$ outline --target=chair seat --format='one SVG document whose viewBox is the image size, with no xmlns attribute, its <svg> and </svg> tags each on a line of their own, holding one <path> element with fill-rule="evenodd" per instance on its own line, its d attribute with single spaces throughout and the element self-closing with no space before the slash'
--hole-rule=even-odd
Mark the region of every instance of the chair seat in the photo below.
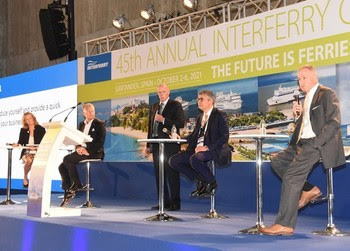
<svg viewBox="0 0 350 251">
<path fill-rule="evenodd" d="M 79 163 L 93 162 L 97 162 L 102 160 L 100 159 L 84 159 L 86 160 L 81 160 Z"/>
</svg>

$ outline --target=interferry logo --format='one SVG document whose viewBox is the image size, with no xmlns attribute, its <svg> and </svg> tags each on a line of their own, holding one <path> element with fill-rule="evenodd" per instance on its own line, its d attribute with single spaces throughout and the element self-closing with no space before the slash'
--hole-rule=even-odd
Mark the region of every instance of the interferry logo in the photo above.
<svg viewBox="0 0 350 251">
<path fill-rule="evenodd" d="M 111 54 L 109 53 L 105 53 L 107 54 L 102 54 L 85 58 L 85 84 L 93 83 L 98 82 L 109 80 L 111 79 Z"/>
<path fill-rule="evenodd" d="M 104 68 L 109 66 L 109 62 L 99 63 L 97 62 L 99 61 L 96 61 L 88 60 L 87 71 L 97 69 Z"/>
</svg>

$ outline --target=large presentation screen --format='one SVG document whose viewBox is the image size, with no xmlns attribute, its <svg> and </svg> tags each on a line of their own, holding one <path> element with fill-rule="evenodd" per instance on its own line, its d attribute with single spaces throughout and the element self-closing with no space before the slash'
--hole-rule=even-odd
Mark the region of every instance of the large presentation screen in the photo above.
<svg viewBox="0 0 350 251">
<path fill-rule="evenodd" d="M 8 153 L 7 144 L 17 143 L 19 138 L 20 129 L 22 128 L 22 117 L 25 112 L 30 112 L 34 114 L 41 125 L 47 122 L 53 117 L 52 121 L 61 121 L 68 115 L 69 110 L 55 116 L 54 115 L 64 110 L 77 104 L 77 93 L 76 89 L 77 79 L 77 63 L 74 61 L 8 77 L 0 79 L 0 136 L 0 188 L 5 188 L 6 186 L 8 167 Z M 21 149 L 13 149 L 12 154 L 12 188 L 22 188 L 22 181 L 24 172 L 22 160 L 20 160 Z M 57 159 L 57 166 L 49 167 L 55 169 L 53 180 L 53 190 L 60 190 L 60 176 L 58 170 L 58 166 L 67 152 L 67 148 L 62 148 Z M 67 119 L 66 123 L 76 128 L 77 113 L 75 109 Z"/>
</svg>

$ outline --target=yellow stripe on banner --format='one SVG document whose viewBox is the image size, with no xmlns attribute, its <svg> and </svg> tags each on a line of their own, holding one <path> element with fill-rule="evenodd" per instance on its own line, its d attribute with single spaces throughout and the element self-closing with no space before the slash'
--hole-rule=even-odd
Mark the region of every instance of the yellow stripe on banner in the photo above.
<svg viewBox="0 0 350 251">
<path fill-rule="evenodd" d="M 159 83 L 167 83 L 172 90 L 198 86 L 216 83 L 278 73 L 292 71 L 305 64 L 312 64 L 316 66 L 322 66 L 341 63 L 350 61 L 350 32 L 300 43 L 245 54 L 197 64 L 189 66 L 182 67 L 125 78 L 83 85 L 78 86 L 78 102 L 96 101 L 119 98 L 130 96 L 135 96 L 155 92 L 156 88 Z"/>
</svg>

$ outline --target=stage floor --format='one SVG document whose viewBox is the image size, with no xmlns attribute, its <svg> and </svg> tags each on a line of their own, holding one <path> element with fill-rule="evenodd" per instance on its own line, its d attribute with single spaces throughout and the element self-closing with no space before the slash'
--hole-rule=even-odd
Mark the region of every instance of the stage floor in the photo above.
<svg viewBox="0 0 350 251">
<path fill-rule="evenodd" d="M 305 216 L 299 216 L 294 236 L 282 237 L 238 234 L 239 230 L 253 226 L 256 221 L 255 213 L 234 212 L 227 207 L 218 205 L 218 212 L 229 217 L 228 219 L 204 219 L 197 217 L 207 213 L 209 208 L 209 200 L 203 201 L 194 200 L 189 202 L 183 203 L 181 211 L 167 212 L 171 215 L 180 218 L 182 222 L 150 222 L 143 219 L 158 213 L 149 209 L 154 204 L 148 201 L 108 199 L 97 198 L 94 202 L 102 207 L 96 208 L 82 209 L 82 216 L 78 217 L 43 218 L 26 217 L 26 195 L 13 195 L 11 199 L 22 202 L 21 204 L 0 206 L 0 250 L 137 250 L 282 250 L 298 249 L 303 250 L 349 250 L 350 242 L 350 237 L 329 237 L 313 235 L 311 231 L 324 229 L 328 219 Z M 350 232 L 350 222 L 339 219 L 335 219 L 336 226 L 343 231 Z M 68 207 L 74 207 L 84 203 L 84 196 L 72 200 Z M 264 218 L 265 225 L 274 223 L 275 215 L 265 213 Z M 59 194 L 53 194 L 51 205 L 57 207 L 60 203 Z M 4 200 L 6 196 L 0 196 L 0 201 Z"/>
</svg>

